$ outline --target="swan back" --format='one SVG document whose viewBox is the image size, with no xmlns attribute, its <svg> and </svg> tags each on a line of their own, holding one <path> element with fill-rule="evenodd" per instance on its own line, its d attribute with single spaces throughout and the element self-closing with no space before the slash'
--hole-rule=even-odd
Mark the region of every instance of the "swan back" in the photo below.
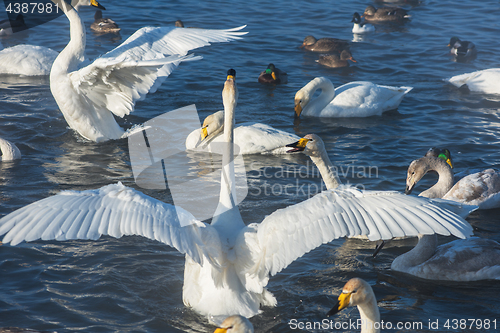
<svg viewBox="0 0 500 333">
<path fill-rule="evenodd" d="M 500 173 L 493 169 L 489 169 L 469 175 L 463 178 L 456 183 L 442 198 L 472 205 L 478 205 L 480 209 L 491 209 L 500 207 Z"/>
<path fill-rule="evenodd" d="M 1 153 L 0 157 L 0 161 L 9 161 L 22 158 L 21 157 L 21 153 L 19 149 L 18 149 L 16 145 L 4 139 L 0 138 L 0 149 Z"/>
<path fill-rule="evenodd" d="M 465 85 L 470 91 L 475 92 L 490 94 L 500 94 L 500 68 L 492 68 L 463 74 L 454 76 L 448 79 L 451 84 L 459 88 Z"/>
</svg>

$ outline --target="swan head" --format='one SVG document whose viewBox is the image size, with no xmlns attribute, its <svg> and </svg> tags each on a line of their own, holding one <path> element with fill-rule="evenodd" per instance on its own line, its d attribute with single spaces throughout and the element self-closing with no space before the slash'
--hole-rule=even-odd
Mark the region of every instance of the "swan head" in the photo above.
<svg viewBox="0 0 500 333">
<path fill-rule="evenodd" d="M 210 115 L 205 118 L 201 130 L 201 142 L 207 141 L 216 136 L 223 130 L 224 122 L 224 111 L 219 111 Z"/>
<path fill-rule="evenodd" d="M 254 328 L 250 321 L 246 318 L 240 315 L 232 315 L 234 316 L 227 317 L 222 323 L 219 328 L 218 327 L 213 333 L 254 333 Z"/>
<path fill-rule="evenodd" d="M 92 6 L 102 10 L 106 10 L 106 8 L 100 4 L 97 0 L 72 0 L 70 5 L 78 11 L 79 7 L 84 6 Z M 52 0 L 52 1 L 60 6 L 64 2 L 66 1 L 62 0 Z M 62 8 L 64 7 L 59 7 Z"/>
<path fill-rule="evenodd" d="M 224 108 L 225 109 L 230 108 L 234 109 L 236 107 L 237 103 L 238 96 L 238 92 L 235 80 L 236 75 L 236 71 L 233 69 L 229 69 L 227 73 L 227 79 L 224 85 L 224 87 L 222 93 Z"/>
<path fill-rule="evenodd" d="M 299 90 L 295 95 L 294 102 L 295 118 L 299 118 L 301 114 L 306 105 L 310 102 L 311 95 L 307 86 L 306 84 L 306 86 Z"/>
<path fill-rule="evenodd" d="M 338 298 L 338 300 L 331 310 L 327 313 L 327 317 L 335 314 L 347 307 L 353 306 L 370 304 L 371 303 L 376 305 L 376 300 L 375 296 L 371 287 L 367 282 L 362 279 L 358 278 L 353 278 L 344 285 L 342 292 Z"/>
<path fill-rule="evenodd" d="M 315 134 L 308 134 L 302 138 L 298 141 L 294 143 L 285 146 L 287 147 L 294 148 L 287 151 L 287 153 L 302 152 L 307 155 L 313 157 L 319 157 L 326 151 L 323 140 L 319 136 Z"/>
<path fill-rule="evenodd" d="M 359 13 L 355 12 L 353 15 L 352 21 L 351 22 L 358 24 L 360 24 L 362 22 L 361 19 L 361 15 L 360 17 Z"/>
<path fill-rule="evenodd" d="M 317 41 L 317 40 L 314 36 L 310 35 L 308 36 L 306 36 L 304 40 L 302 46 L 301 44 L 300 48 L 304 48 L 303 47 L 315 44 Z"/>
<path fill-rule="evenodd" d="M 439 167 L 441 169 L 449 169 L 451 174 L 451 168 L 447 161 L 443 159 L 430 156 L 425 156 L 417 160 L 412 161 L 408 169 L 406 183 L 405 194 L 410 194 L 415 186 L 423 177 L 426 173 Z"/>
</svg>

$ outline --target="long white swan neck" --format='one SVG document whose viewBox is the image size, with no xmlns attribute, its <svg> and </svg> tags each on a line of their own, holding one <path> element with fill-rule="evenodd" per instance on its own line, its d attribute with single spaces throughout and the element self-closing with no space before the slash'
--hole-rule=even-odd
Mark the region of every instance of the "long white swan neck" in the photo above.
<svg viewBox="0 0 500 333">
<path fill-rule="evenodd" d="M 8 141 L 1 138 L 0 139 L 0 150 L 2 154 L 0 156 L 0 161 L 7 161 L 21 158 L 21 154 L 19 150 L 15 145 Z"/>
<path fill-rule="evenodd" d="M 75 8 L 63 1 L 55 1 L 59 8 L 63 10 L 70 22 L 70 41 L 67 45 L 61 52 L 54 62 L 53 69 L 55 72 L 59 71 L 70 72 L 75 70 L 78 68 L 78 64 L 84 60 L 84 53 L 86 42 L 86 36 L 84 24 Z"/>
<path fill-rule="evenodd" d="M 437 172 L 439 177 L 438 182 L 428 189 L 422 192 L 421 192 L 420 196 L 431 198 L 442 198 L 453 186 L 454 182 L 453 173 L 451 169 L 447 163 L 443 160 L 438 158 L 432 157 L 426 157 L 428 170 L 433 170 Z"/>
<path fill-rule="evenodd" d="M 366 303 L 357 305 L 358 309 L 360 313 L 361 322 L 362 324 L 361 333 L 380 333 L 380 313 L 377 304 L 375 296 L 371 290 L 373 297 L 369 299 Z"/>
<path fill-rule="evenodd" d="M 418 265 L 426 261 L 433 256 L 436 250 L 438 243 L 436 233 L 431 235 L 418 235 L 419 240 L 416 246 L 411 250 L 401 255 L 395 259 L 391 265 L 391 269 L 399 271 L 403 271 L 407 269 Z"/>
<path fill-rule="evenodd" d="M 327 189 L 334 189 L 341 185 L 341 182 L 337 175 L 337 173 L 333 164 L 329 158 L 327 153 L 325 149 L 322 149 L 317 156 L 309 156 L 318 169 L 326 186 Z"/>
<path fill-rule="evenodd" d="M 222 225 L 226 228 L 241 228 L 244 224 L 241 218 L 237 204 L 236 191 L 236 186 L 234 164 L 234 111 L 237 103 L 238 95 L 237 85 L 233 79 L 228 79 L 225 84 L 222 94 L 224 107 L 224 151 L 222 160 L 221 181 L 221 185 L 219 203 L 212 221 L 212 225 Z"/>
<path fill-rule="evenodd" d="M 316 78 L 306 85 L 307 94 L 312 98 L 317 90 L 321 89 L 320 95 L 316 98 L 310 101 L 304 108 L 302 112 L 306 114 L 309 113 L 306 111 L 310 109 L 315 110 L 322 110 L 334 99 L 335 95 L 335 90 L 333 85 L 330 80 L 323 77 Z"/>
</svg>

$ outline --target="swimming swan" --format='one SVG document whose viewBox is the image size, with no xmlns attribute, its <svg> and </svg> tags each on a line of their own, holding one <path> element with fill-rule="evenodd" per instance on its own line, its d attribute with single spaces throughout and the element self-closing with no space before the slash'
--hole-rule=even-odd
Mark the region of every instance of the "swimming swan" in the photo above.
<svg viewBox="0 0 500 333">
<path fill-rule="evenodd" d="M 500 94 L 500 68 L 491 68 L 489 69 L 481 70 L 469 73 L 454 76 L 446 80 L 458 88 L 467 87 L 468 91 L 489 94 Z"/>
<path fill-rule="evenodd" d="M 0 50 L 0 75 L 7 74 L 11 75 L 38 76 L 49 75 L 52 65 L 59 53 L 49 48 L 31 45 L 22 44 Z"/>
<path fill-rule="evenodd" d="M 348 307 L 357 306 L 360 316 L 362 326 L 361 327 L 361 333 L 380 333 L 380 313 L 378 307 L 376 298 L 372 288 L 367 282 L 359 278 L 351 278 L 344 286 L 341 295 L 339 295 L 337 303 L 333 307 L 327 314 L 327 316 L 333 315 Z"/>
<path fill-rule="evenodd" d="M 396 109 L 399 105 L 404 97 L 413 87 L 393 87 L 374 84 L 370 82 L 360 81 L 350 82 L 335 89 L 330 80 L 324 77 L 317 77 L 311 81 L 298 91 L 295 96 L 295 116 L 298 117 L 302 114 L 305 116 L 326 117 L 366 117 L 376 115 L 380 115 L 386 111 Z M 312 99 L 317 89 L 321 89 L 321 94 L 317 97 Z"/>
<path fill-rule="evenodd" d="M 254 329 L 253 326 L 248 319 L 242 316 L 238 315 L 232 315 L 234 316 L 227 317 L 222 323 L 219 328 L 214 331 L 214 333 L 254 333 Z"/>
<path fill-rule="evenodd" d="M 430 188 L 420 193 L 420 196 L 431 198 L 440 198 L 454 201 L 470 205 L 477 205 L 481 209 L 488 209 L 500 207 L 500 173 L 493 169 L 489 169 L 466 176 L 454 184 L 454 175 L 449 163 L 443 159 L 430 156 L 425 156 L 411 162 L 407 172 L 406 186 L 405 193 L 410 194 L 415 186 L 426 173 L 430 171 L 435 171 L 439 174 L 438 182 Z"/>
<path fill-rule="evenodd" d="M 209 45 L 213 42 L 226 42 L 240 38 L 246 32 L 237 32 L 244 27 L 225 30 L 189 29 L 169 27 L 145 27 L 140 29 L 115 49 L 101 56 L 88 66 L 78 69 L 78 65 L 82 62 L 86 38 L 84 25 L 75 8 L 82 5 L 101 6 L 94 0 L 73 0 L 74 7 L 61 0 L 54 0 L 65 13 L 70 22 L 70 41 L 55 60 L 50 75 L 50 89 L 69 126 L 86 139 L 98 142 L 121 138 L 126 133 L 116 122 L 113 114 L 122 117 L 132 112 L 136 101 L 144 98 L 148 92 L 154 92 L 159 86 L 182 61 L 197 59 L 186 55 L 189 50 Z"/>
<path fill-rule="evenodd" d="M 285 146 L 290 142 L 300 139 L 297 135 L 276 129 L 266 124 L 246 122 L 241 124 L 234 128 L 234 143 L 238 148 L 240 154 L 286 154 L 288 150 Z M 208 143 L 220 143 L 225 141 L 223 133 L 224 127 L 224 111 L 221 110 L 206 117 L 201 128 L 191 132 L 186 139 L 186 150 L 202 150 L 209 149 Z"/>
<path fill-rule="evenodd" d="M 0 151 L 1 153 L 0 157 L 0 161 L 9 161 L 17 159 L 21 159 L 21 153 L 17 146 L 14 144 L 4 139 L 0 138 Z"/>
<path fill-rule="evenodd" d="M 476 237 L 472 237 L 467 239 L 460 239 L 438 246 L 437 236 L 435 235 L 418 235 L 419 240 L 416 246 L 411 250 L 395 258 L 391 265 L 391 270 L 402 272 L 426 279 L 435 280 L 460 281 L 474 281 L 492 279 L 500 280 L 500 244 L 493 240 Z"/>
<path fill-rule="evenodd" d="M 234 70 L 230 70 L 222 93 L 224 108 L 224 137 L 227 144 L 224 151 L 219 204 L 211 224 L 199 222 L 187 211 L 152 198 L 121 184 L 108 185 L 96 190 L 79 191 L 64 191 L 57 195 L 40 200 L 16 211 L 0 219 L 0 235 L 4 234 L 3 243 L 17 244 L 23 241 L 43 240 L 98 239 L 102 234 L 119 238 L 124 235 L 139 235 L 165 243 L 186 254 L 183 293 L 183 303 L 206 316 L 225 316 L 237 314 L 248 317 L 258 314 L 260 305 L 275 306 L 277 302 L 274 296 L 265 288 L 270 278 L 285 268 L 296 259 L 315 248 L 336 238 L 364 234 L 370 239 L 388 239 L 406 234 L 415 236 L 419 233 L 436 233 L 465 237 L 471 234 L 472 229 L 466 221 L 449 211 L 434 205 L 430 199 L 401 195 L 394 192 L 386 193 L 341 189 L 326 191 L 298 204 L 273 212 L 260 223 L 245 224 L 235 203 L 235 177 L 233 159 L 234 151 L 233 144 L 234 112 L 238 97 Z"/>
</svg>

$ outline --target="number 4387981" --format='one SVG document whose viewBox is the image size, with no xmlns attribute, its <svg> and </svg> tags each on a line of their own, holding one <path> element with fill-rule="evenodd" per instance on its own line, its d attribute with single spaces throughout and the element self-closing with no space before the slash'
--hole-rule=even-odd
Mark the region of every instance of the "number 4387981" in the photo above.
<svg viewBox="0 0 500 333">
<path fill-rule="evenodd" d="M 58 5 L 50 2 L 46 3 L 41 3 L 43 2 L 38 3 L 34 2 L 29 3 L 9 3 L 6 8 L 6 12 L 10 13 L 19 14 L 43 14 L 59 13 L 59 9 Z"/>
</svg>

